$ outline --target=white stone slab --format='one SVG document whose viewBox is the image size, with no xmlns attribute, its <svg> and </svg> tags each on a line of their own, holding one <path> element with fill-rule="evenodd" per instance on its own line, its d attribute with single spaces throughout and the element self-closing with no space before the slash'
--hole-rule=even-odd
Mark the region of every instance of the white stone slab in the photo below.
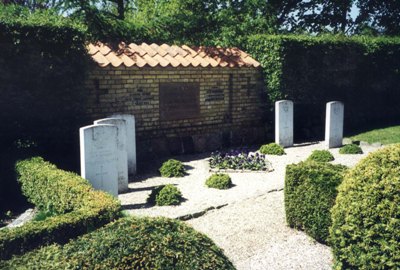
<svg viewBox="0 0 400 270">
<path fill-rule="evenodd" d="M 106 191 L 114 196 L 118 196 L 118 173 L 117 166 L 118 162 L 117 153 L 117 144 L 118 128 L 113 125 L 93 125 L 80 128 L 80 148 L 81 170 L 81 176 L 89 181 L 95 189 Z"/>
<path fill-rule="evenodd" d="M 120 118 L 125 120 L 126 121 L 127 131 L 127 141 L 128 163 L 128 172 L 130 176 L 136 175 L 137 169 L 136 148 L 136 143 L 135 122 L 135 118 L 133 115 L 127 114 L 116 114 L 111 116 L 111 118 Z"/>
<path fill-rule="evenodd" d="M 94 121 L 95 125 L 107 124 L 114 125 L 118 128 L 117 133 L 117 150 L 118 162 L 117 166 L 118 174 L 118 192 L 120 193 L 128 191 L 128 169 L 127 150 L 127 146 L 126 142 L 127 138 L 127 128 L 126 121 L 122 119 L 118 118 L 104 118 L 106 119 L 101 119 Z"/>
<path fill-rule="evenodd" d="M 333 148 L 342 146 L 343 138 L 343 134 L 344 112 L 344 103 L 337 101 L 327 102 L 326 108 L 326 112 L 325 135 L 325 145 L 329 148 Z"/>
<path fill-rule="evenodd" d="M 283 147 L 288 147 L 293 146 L 293 102 L 289 100 L 282 100 L 275 103 L 275 142 Z"/>
</svg>

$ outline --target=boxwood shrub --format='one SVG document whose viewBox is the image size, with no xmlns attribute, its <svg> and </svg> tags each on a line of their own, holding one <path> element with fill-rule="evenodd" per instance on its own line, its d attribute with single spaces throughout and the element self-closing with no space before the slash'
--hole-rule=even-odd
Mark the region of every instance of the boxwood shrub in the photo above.
<svg viewBox="0 0 400 270">
<path fill-rule="evenodd" d="M 172 184 L 166 184 L 168 185 L 163 185 L 155 187 L 150 194 L 147 200 L 147 203 L 154 206 L 155 205 L 161 206 L 174 205 L 178 205 L 183 199 L 182 195 L 180 191 L 177 187 Z"/>
<path fill-rule="evenodd" d="M 309 156 L 307 160 L 309 161 L 324 162 L 329 162 L 334 160 L 334 156 L 327 150 L 314 150 L 310 156 Z"/>
<path fill-rule="evenodd" d="M 166 177 L 180 177 L 184 176 L 185 172 L 185 170 L 184 165 L 180 161 L 173 159 L 169 159 L 169 160 L 163 163 L 161 168 L 159 170 L 161 174 L 161 176 Z"/>
<path fill-rule="evenodd" d="M 285 187 L 284 188 L 286 219 L 289 226 L 303 230 L 312 237 L 319 242 L 326 243 L 329 235 L 329 228 L 331 224 L 330 209 L 333 207 L 337 193 L 337 187 L 342 181 L 346 167 L 342 165 L 335 165 L 328 163 L 309 161 L 296 164 L 288 165 L 286 168 Z"/>
<path fill-rule="evenodd" d="M 77 236 L 86 233 L 104 225 L 120 216 L 120 203 L 110 195 L 101 191 L 95 191 L 87 181 L 74 173 L 64 171 L 38 157 L 18 162 L 16 166 L 16 170 L 18 175 L 18 180 L 21 184 L 23 193 L 28 199 L 32 203 L 41 211 L 57 214 L 42 221 L 31 221 L 20 227 L 9 229 L 0 230 L 0 259 L 5 259 L 9 258 L 14 254 L 19 254 L 40 246 L 56 242 L 59 243 L 64 243 Z"/>
<path fill-rule="evenodd" d="M 355 144 L 347 144 L 340 148 L 339 153 L 342 154 L 363 154 L 361 147 Z"/>
<path fill-rule="evenodd" d="M 182 222 L 165 218 L 135 218 L 123 218 L 95 231 L 80 237 L 63 246 L 56 244 L 32 251 L 8 261 L 0 262 L 0 269 L 17 269 L 22 268 L 47 270 L 52 269 L 180 269 L 205 269 L 214 270 L 235 269 L 233 265 L 220 249 L 206 236 L 196 231 Z"/>
<path fill-rule="evenodd" d="M 335 205 L 332 210 L 331 244 L 335 260 L 335 269 L 400 269 L 400 263 L 400 145 L 393 145 L 372 153 L 357 164 L 346 176 L 343 182 L 339 187 L 339 191 Z"/>
<path fill-rule="evenodd" d="M 262 154 L 273 155 L 284 155 L 285 153 L 284 148 L 281 146 L 275 143 L 269 143 L 271 144 L 262 145 L 259 150 Z"/>
<path fill-rule="evenodd" d="M 218 174 L 214 174 L 207 179 L 205 183 L 207 187 L 211 188 L 220 189 L 227 189 L 231 187 L 232 183 L 230 176 L 226 174 L 220 174 L 216 173 Z"/>
</svg>

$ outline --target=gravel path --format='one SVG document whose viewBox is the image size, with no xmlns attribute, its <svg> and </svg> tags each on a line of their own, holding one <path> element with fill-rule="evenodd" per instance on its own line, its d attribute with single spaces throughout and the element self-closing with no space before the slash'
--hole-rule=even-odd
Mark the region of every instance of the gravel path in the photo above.
<svg viewBox="0 0 400 270">
<path fill-rule="evenodd" d="M 203 183 L 210 175 L 207 156 L 201 155 L 185 156 L 185 165 L 189 168 L 188 175 L 182 178 L 165 178 L 149 174 L 140 176 L 138 182 L 129 183 L 130 192 L 119 196 L 124 209 L 133 215 L 152 216 L 164 216 L 174 218 L 201 212 L 209 208 L 225 206 L 216 210 L 211 210 L 202 216 L 186 221 L 197 230 L 203 232 L 215 241 L 218 246 L 224 249 L 228 257 L 233 261 L 237 268 L 249 270 L 262 269 L 331 269 L 332 259 L 329 247 L 317 243 L 305 234 L 296 230 L 291 229 L 286 226 L 283 200 L 284 177 L 286 165 L 299 162 L 306 159 L 314 149 L 324 149 L 323 143 L 319 143 L 299 145 L 285 150 L 287 154 L 283 156 L 267 156 L 275 171 L 267 173 L 229 173 L 235 186 L 227 190 L 218 190 L 206 188 Z M 175 184 L 181 191 L 186 200 L 178 206 L 152 207 L 146 204 L 146 200 L 152 189 L 156 186 L 168 183 Z M 340 155 L 337 148 L 330 150 L 336 159 L 332 162 L 343 164 L 351 167 L 370 152 L 376 150 L 380 146 L 362 145 L 364 155 Z M 155 163 L 148 168 L 155 173 L 160 164 Z"/>
</svg>

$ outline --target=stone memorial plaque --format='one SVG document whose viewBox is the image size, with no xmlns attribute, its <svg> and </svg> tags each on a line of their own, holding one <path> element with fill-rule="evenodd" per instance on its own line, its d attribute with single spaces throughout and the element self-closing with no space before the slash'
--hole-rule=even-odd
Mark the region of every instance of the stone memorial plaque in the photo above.
<svg viewBox="0 0 400 270">
<path fill-rule="evenodd" d="M 344 103 L 337 101 L 327 102 L 326 108 L 326 112 L 325 135 L 325 143 L 328 148 L 333 148 L 342 146 L 343 138 L 344 111 Z"/>
<path fill-rule="evenodd" d="M 118 128 L 117 131 L 117 157 L 118 165 L 117 163 L 118 177 L 118 193 L 124 192 L 128 190 L 128 170 L 127 149 L 127 145 L 126 141 L 127 133 L 127 127 L 125 119 L 113 118 L 106 118 L 94 121 L 95 125 L 107 124 L 114 125 Z"/>
<path fill-rule="evenodd" d="M 275 102 L 275 142 L 280 145 L 284 147 L 289 147 L 293 145 L 293 102 L 289 100 L 283 100 Z"/>
<path fill-rule="evenodd" d="M 136 174 L 137 170 L 136 149 L 136 141 L 135 122 L 135 118 L 133 115 L 127 114 L 116 114 L 111 116 L 111 118 L 117 118 L 122 119 L 126 121 L 127 137 L 126 141 L 126 145 L 128 161 L 128 172 L 129 176 L 137 175 Z"/>
<path fill-rule="evenodd" d="M 118 162 L 117 151 L 117 142 L 118 128 L 113 125 L 93 125 L 80 128 L 80 148 L 81 170 L 81 176 L 89 181 L 93 186 L 96 189 L 102 190 L 111 194 L 114 196 L 118 196 L 118 173 L 117 166 Z"/>
</svg>

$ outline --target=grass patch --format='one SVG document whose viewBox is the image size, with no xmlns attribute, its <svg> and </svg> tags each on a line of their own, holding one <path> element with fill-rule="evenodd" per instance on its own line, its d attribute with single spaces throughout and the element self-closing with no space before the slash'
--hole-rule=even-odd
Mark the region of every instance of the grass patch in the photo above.
<svg viewBox="0 0 400 270">
<path fill-rule="evenodd" d="M 355 141 L 365 141 L 369 143 L 381 142 L 381 143 L 386 145 L 389 144 L 400 143 L 400 125 L 398 126 L 394 126 L 380 129 L 376 129 L 366 132 L 355 135 L 349 138 Z"/>
</svg>

